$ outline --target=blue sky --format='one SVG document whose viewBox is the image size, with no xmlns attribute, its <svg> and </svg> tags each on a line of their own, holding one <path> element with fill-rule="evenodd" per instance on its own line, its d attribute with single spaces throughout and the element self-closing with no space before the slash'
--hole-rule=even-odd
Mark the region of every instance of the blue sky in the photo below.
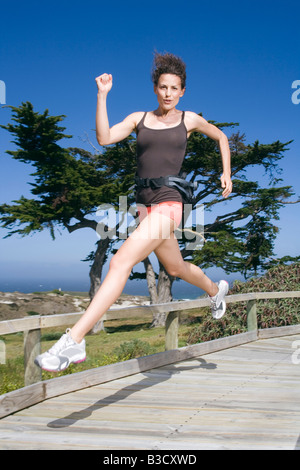
<svg viewBox="0 0 300 470">
<path fill-rule="evenodd" d="M 108 100 L 109 117 L 112 124 L 134 111 L 155 109 L 156 101 L 150 78 L 153 50 L 168 51 L 181 56 L 186 61 L 188 78 L 186 93 L 180 104 L 180 108 L 202 113 L 207 120 L 240 122 L 239 130 L 246 135 L 247 143 L 252 143 L 257 139 L 262 143 L 294 140 L 282 163 L 284 184 L 293 186 L 299 196 L 300 106 L 292 103 L 292 82 L 300 79 L 300 45 L 299 22 L 300 6 L 298 1 L 219 1 L 209 2 L 195 1 L 131 2 L 68 1 L 64 0 L 47 2 L 29 0 L 1 3 L 0 58 L 0 79 L 6 83 L 6 101 L 8 105 L 18 106 L 24 101 L 32 102 L 36 111 L 43 112 L 47 107 L 52 115 L 65 114 L 66 133 L 75 136 L 62 144 L 92 149 L 84 140 L 86 132 L 95 146 L 94 124 L 97 88 L 93 78 L 104 72 L 113 73 L 114 85 Z M 24 238 L 16 236 L 1 241 L 0 290 L 5 288 L 5 280 L 36 277 L 42 280 L 49 278 L 84 280 L 88 286 L 88 264 L 80 262 L 93 248 L 96 241 L 95 234 L 87 229 L 70 234 L 65 231 L 53 242 L 47 232 Z M 9 203 L 23 195 L 30 198 L 30 166 L 15 161 L 5 154 L 5 150 L 13 149 L 8 132 L 0 129 L 0 201 Z M 288 205 L 280 212 L 279 231 L 275 251 L 278 256 L 299 254 L 299 205 Z M 10 121 L 10 109 L 0 107 L 0 125 Z M 261 182 L 265 180 L 257 171 L 249 176 Z M 0 237 L 6 234 L 0 229 Z"/>
</svg>

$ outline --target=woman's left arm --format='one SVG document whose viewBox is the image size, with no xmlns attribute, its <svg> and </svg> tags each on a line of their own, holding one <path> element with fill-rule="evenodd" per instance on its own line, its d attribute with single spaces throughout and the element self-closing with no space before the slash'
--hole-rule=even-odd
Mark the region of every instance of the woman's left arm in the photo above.
<svg viewBox="0 0 300 470">
<path fill-rule="evenodd" d="M 230 195 L 232 191 L 231 170 L 231 158 L 229 145 L 227 137 L 221 130 L 212 124 L 208 123 L 204 118 L 195 113 L 191 112 L 186 112 L 186 120 L 188 135 L 193 132 L 200 132 L 217 142 L 219 146 L 222 159 L 223 169 L 223 173 L 221 177 L 221 185 L 224 190 L 222 194 L 226 199 Z"/>
</svg>

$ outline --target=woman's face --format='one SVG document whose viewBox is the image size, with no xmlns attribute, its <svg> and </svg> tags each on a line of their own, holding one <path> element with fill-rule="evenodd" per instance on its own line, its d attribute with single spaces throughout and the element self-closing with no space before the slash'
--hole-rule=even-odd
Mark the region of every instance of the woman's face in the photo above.
<svg viewBox="0 0 300 470">
<path fill-rule="evenodd" d="M 168 110 L 175 108 L 179 101 L 182 96 L 184 95 L 185 89 L 182 89 L 180 77 L 176 75 L 172 74 L 163 74 L 159 76 L 158 84 L 154 86 L 154 91 L 157 96 L 158 102 L 161 108 L 161 109 Z"/>
</svg>

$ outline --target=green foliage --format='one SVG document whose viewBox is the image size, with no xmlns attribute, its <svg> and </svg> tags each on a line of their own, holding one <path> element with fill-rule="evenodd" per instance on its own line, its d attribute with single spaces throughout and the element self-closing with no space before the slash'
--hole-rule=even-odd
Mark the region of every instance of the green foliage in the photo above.
<svg viewBox="0 0 300 470">
<path fill-rule="evenodd" d="M 285 203 L 294 194 L 290 186 L 281 187 L 276 185 L 282 181 L 277 177 L 281 171 L 277 164 L 283 157 L 289 143 L 282 143 L 278 141 L 267 145 L 261 144 L 257 141 L 252 145 L 244 145 L 245 136 L 235 132 L 229 139 L 232 161 L 233 194 L 226 201 L 237 200 L 240 206 L 230 214 L 225 211 L 211 223 L 206 223 L 204 230 L 206 242 L 201 250 L 192 253 L 194 263 L 204 268 L 215 266 L 222 267 L 227 273 L 240 272 L 246 276 L 252 273 L 257 273 L 266 269 L 273 255 L 274 242 L 279 230 L 273 222 L 279 219 L 279 210 Z M 218 148 L 211 141 L 202 135 L 194 134 L 190 139 L 188 149 L 191 156 L 187 158 L 187 165 L 190 157 L 194 163 L 187 166 L 192 173 L 192 179 L 197 179 L 204 188 L 197 194 L 197 201 L 203 203 L 207 213 L 214 206 L 222 201 L 219 179 L 221 171 L 221 160 Z M 264 188 L 259 186 L 258 182 L 247 180 L 247 167 L 258 166 L 258 171 L 261 176 L 265 174 L 269 179 L 269 187 Z M 197 161 L 202 163 L 199 169 L 193 167 Z M 226 125 L 217 125 L 222 128 Z"/>
<path fill-rule="evenodd" d="M 65 128 L 57 125 L 65 116 L 54 117 L 49 115 L 47 110 L 42 114 L 34 112 L 32 104 L 28 102 L 23 104 L 18 108 L 12 107 L 12 121 L 16 123 L 1 127 L 9 131 L 15 138 L 14 142 L 20 149 L 6 152 L 15 159 L 25 163 L 30 163 L 36 170 L 32 175 L 35 182 L 31 183 L 34 199 L 29 199 L 22 196 L 11 205 L 1 204 L 0 209 L 2 227 L 8 229 L 8 236 L 18 233 L 24 236 L 31 233 L 49 229 L 53 239 L 55 226 L 63 226 L 71 232 L 80 228 L 89 227 L 96 230 L 97 223 L 90 219 L 90 215 L 96 212 L 98 206 L 103 203 L 118 204 L 119 194 L 126 194 L 133 181 L 133 171 L 134 159 L 132 155 L 133 149 L 128 138 L 116 148 L 110 148 L 101 155 L 94 155 L 82 149 L 74 148 L 63 148 L 56 144 L 59 140 L 72 137 L 63 133 Z"/>
<path fill-rule="evenodd" d="M 123 361 L 152 354 L 154 351 L 148 343 L 135 338 L 134 340 L 127 342 L 123 342 L 119 347 L 115 348 L 114 353 L 119 361 Z"/>
<path fill-rule="evenodd" d="M 14 359 L 7 359 L 6 364 L 0 364 L 0 394 L 4 394 L 20 388 L 24 387 L 24 362 L 23 357 L 19 357 Z"/>
<path fill-rule="evenodd" d="M 214 320 L 211 316 L 210 309 L 206 308 L 204 312 L 201 325 L 197 326 L 194 330 L 190 332 L 187 342 L 190 344 L 200 342 L 204 342 L 226 336 L 234 335 L 247 331 L 247 320 L 246 303 L 228 304 L 226 314 L 221 320 Z M 230 290 L 229 295 L 254 292 L 287 291 L 300 290 L 300 262 L 289 265 L 279 265 L 272 268 L 263 276 L 258 278 L 254 278 L 245 283 L 238 281 L 235 282 L 233 288 Z M 284 326 L 296 324 L 300 324 L 300 316 L 299 299 L 278 299 L 261 301 L 257 301 L 257 308 L 258 328 L 267 328 Z"/>
<path fill-rule="evenodd" d="M 57 341 L 59 340 L 61 336 L 61 332 L 48 332 L 41 335 L 41 341 Z"/>
<path fill-rule="evenodd" d="M 61 296 L 65 295 L 64 294 L 61 290 L 57 289 L 54 289 L 50 292 Z"/>
</svg>

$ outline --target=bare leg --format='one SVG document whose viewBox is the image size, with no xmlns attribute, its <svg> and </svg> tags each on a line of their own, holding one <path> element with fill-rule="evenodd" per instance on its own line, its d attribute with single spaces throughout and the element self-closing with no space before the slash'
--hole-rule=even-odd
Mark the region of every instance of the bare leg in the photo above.
<svg viewBox="0 0 300 470">
<path fill-rule="evenodd" d="M 175 222 L 165 216 L 157 213 L 152 213 L 144 219 L 132 235 L 123 244 L 111 261 L 109 271 L 95 296 L 84 314 L 71 330 L 71 336 L 76 342 L 80 342 L 87 333 L 101 318 L 104 314 L 121 294 L 132 269 L 134 265 L 138 263 L 144 259 L 162 243 L 166 240 L 170 238 L 175 228 Z M 173 257 L 173 255 L 170 251 L 168 256 Z"/>
<path fill-rule="evenodd" d="M 160 261 L 164 266 L 168 273 L 202 289 L 212 297 L 218 293 L 218 288 L 216 284 L 208 278 L 198 266 L 183 260 L 179 247 L 178 242 L 173 232 L 169 239 L 164 240 L 155 251 L 155 253 Z"/>
</svg>

